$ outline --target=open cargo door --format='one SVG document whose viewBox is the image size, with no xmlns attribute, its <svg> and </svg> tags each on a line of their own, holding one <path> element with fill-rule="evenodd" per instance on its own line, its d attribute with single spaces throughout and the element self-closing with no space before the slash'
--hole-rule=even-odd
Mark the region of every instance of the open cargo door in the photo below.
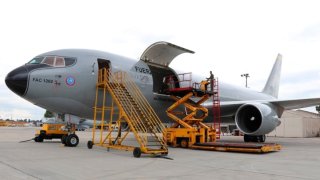
<svg viewBox="0 0 320 180">
<path fill-rule="evenodd" d="M 157 93 L 162 94 L 164 93 L 165 83 L 165 77 L 172 76 L 176 82 L 179 80 L 175 71 L 169 67 L 169 65 L 173 60 L 175 58 L 179 55 L 183 53 L 194 53 L 194 51 L 189 50 L 173 44 L 167 42 L 161 41 L 153 44 L 148 47 L 143 53 L 140 58 L 140 60 L 147 64 L 149 66 L 153 79 L 153 92 Z M 178 88 L 180 87 L 180 83 L 176 83 L 174 87 Z"/>
</svg>

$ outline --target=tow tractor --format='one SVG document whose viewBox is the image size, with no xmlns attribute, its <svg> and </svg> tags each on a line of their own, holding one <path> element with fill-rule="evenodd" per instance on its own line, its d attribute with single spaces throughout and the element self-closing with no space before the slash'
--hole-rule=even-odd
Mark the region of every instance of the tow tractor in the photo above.
<svg viewBox="0 0 320 180">
<path fill-rule="evenodd" d="M 43 142 L 44 139 L 50 139 L 48 140 L 57 139 L 61 139 L 62 144 L 63 144 L 66 146 L 73 147 L 77 146 L 79 142 L 79 138 L 78 137 L 75 133 L 75 125 L 67 123 L 68 124 L 58 123 L 44 123 L 41 129 L 36 131 L 35 137 L 34 140 L 36 142 Z"/>
<path fill-rule="evenodd" d="M 220 139 L 220 102 L 219 95 L 218 80 L 213 78 L 213 75 L 200 83 L 193 83 L 191 86 L 191 73 L 178 74 L 180 82 L 174 82 L 172 77 L 166 77 L 168 84 L 167 94 L 175 101 L 166 111 L 167 115 L 175 122 L 171 127 L 166 128 L 164 137 L 166 138 L 167 144 L 173 147 L 178 147 L 205 150 L 225 151 L 242 152 L 249 152 L 262 153 L 281 150 L 281 146 L 277 144 L 255 143 L 230 143 L 216 142 L 217 139 Z M 202 122 L 208 115 L 208 109 L 200 105 L 212 96 L 214 121 L 211 126 Z M 189 84 L 189 86 L 175 88 L 175 84 Z M 184 108 L 184 112 L 180 110 Z"/>
</svg>

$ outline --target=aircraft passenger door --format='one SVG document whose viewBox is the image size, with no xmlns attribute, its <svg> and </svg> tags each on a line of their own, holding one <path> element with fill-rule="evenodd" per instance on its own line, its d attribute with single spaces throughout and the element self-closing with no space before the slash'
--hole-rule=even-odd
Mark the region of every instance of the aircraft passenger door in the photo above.
<svg viewBox="0 0 320 180">
<path fill-rule="evenodd" d="M 97 62 L 98 62 L 99 74 L 100 76 L 100 70 L 104 69 L 106 70 L 102 70 L 106 73 L 104 77 L 103 78 L 102 76 L 103 80 L 109 81 L 108 80 L 109 75 L 108 77 L 110 70 L 110 61 L 108 60 L 102 59 L 98 59 Z"/>
</svg>

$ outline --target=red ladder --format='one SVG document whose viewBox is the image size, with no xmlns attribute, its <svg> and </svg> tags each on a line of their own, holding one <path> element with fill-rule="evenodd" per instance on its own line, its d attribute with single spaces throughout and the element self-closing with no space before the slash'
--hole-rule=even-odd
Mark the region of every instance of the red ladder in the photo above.
<svg viewBox="0 0 320 180">
<path fill-rule="evenodd" d="M 214 79 L 212 84 L 213 84 L 213 117 L 213 126 L 216 131 L 216 139 L 220 139 L 221 129 L 221 125 L 220 127 L 221 122 L 220 113 L 220 106 L 219 89 L 219 85 L 217 77 L 216 79 Z"/>
</svg>

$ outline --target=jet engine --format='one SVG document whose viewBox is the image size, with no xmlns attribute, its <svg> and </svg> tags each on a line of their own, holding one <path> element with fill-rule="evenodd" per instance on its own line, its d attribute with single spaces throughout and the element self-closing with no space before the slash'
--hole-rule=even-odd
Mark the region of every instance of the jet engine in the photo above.
<svg viewBox="0 0 320 180">
<path fill-rule="evenodd" d="M 237 126 L 240 130 L 246 134 L 251 135 L 263 135 L 269 133 L 275 129 L 281 123 L 276 112 L 277 108 L 273 105 L 271 104 L 253 103 L 251 104 L 245 104 L 239 107 L 235 115 L 235 121 Z"/>
</svg>

